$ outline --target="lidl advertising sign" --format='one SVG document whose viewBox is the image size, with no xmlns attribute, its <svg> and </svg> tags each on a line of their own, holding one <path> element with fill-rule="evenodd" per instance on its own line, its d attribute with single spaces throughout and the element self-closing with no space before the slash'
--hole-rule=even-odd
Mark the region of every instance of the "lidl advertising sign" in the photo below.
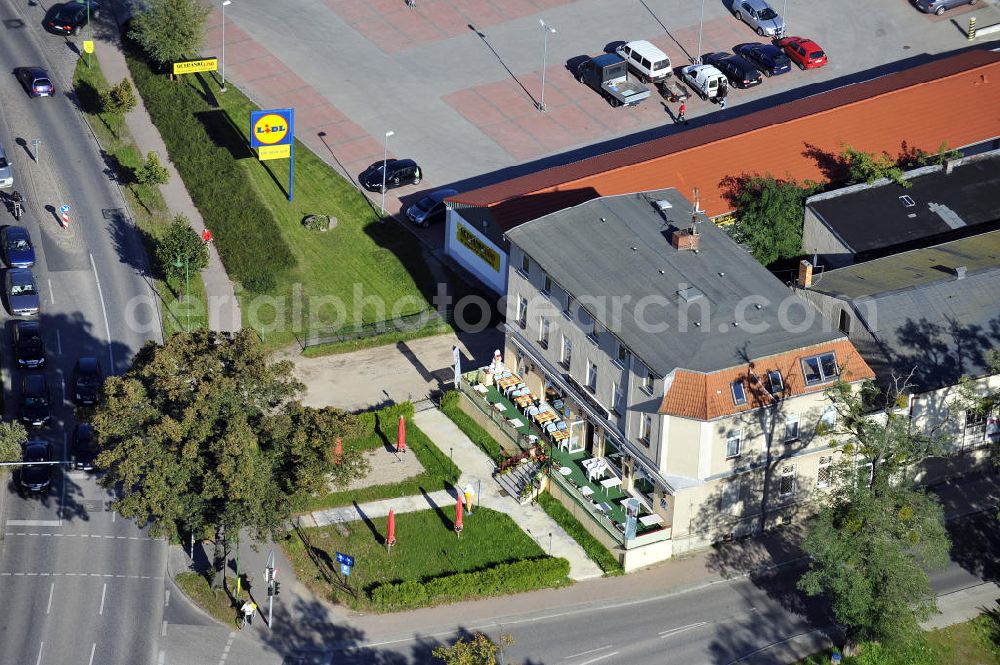
<svg viewBox="0 0 1000 665">
<path fill-rule="evenodd" d="M 267 110 L 253 111 L 250 118 L 251 130 L 251 148 L 259 148 L 267 146 L 290 145 L 293 140 L 293 125 L 294 109 L 279 109 L 277 110 Z"/>
</svg>

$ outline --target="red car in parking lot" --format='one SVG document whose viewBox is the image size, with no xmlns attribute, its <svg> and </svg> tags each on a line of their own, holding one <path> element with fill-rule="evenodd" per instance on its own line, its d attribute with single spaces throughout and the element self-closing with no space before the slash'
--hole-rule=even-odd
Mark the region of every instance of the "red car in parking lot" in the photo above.
<svg viewBox="0 0 1000 665">
<path fill-rule="evenodd" d="M 778 44 L 786 53 L 791 61 L 795 62 L 801 69 L 819 68 L 827 64 L 827 57 L 825 53 L 817 43 L 810 39 L 796 36 L 781 39 Z"/>
</svg>

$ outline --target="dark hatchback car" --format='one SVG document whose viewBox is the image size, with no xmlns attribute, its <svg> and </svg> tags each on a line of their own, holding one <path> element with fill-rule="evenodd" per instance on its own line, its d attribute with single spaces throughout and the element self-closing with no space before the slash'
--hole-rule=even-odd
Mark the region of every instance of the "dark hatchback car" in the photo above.
<svg viewBox="0 0 1000 665">
<path fill-rule="evenodd" d="M 23 67 L 15 69 L 15 75 L 30 97 L 45 97 L 54 95 L 54 86 L 48 76 L 46 70 L 38 67 Z"/>
<path fill-rule="evenodd" d="M 734 52 L 751 63 L 766 76 L 779 75 L 791 71 L 791 62 L 787 55 L 778 47 L 772 44 L 756 43 L 744 43 L 734 47 Z"/>
<path fill-rule="evenodd" d="M 15 316 L 33 316 L 38 314 L 40 301 L 38 291 L 30 269 L 22 268 L 12 268 L 5 271 L 5 289 L 11 314 Z"/>
<path fill-rule="evenodd" d="M 0 232 L 0 250 L 3 256 L 3 260 L 8 267 L 15 268 L 31 268 L 35 262 L 35 254 L 28 229 L 18 226 L 6 226 Z"/>
<path fill-rule="evenodd" d="M 390 159 L 384 162 L 379 161 L 372 164 L 360 174 L 359 181 L 362 186 L 369 191 L 379 192 L 382 188 L 383 178 L 383 164 L 387 168 L 384 177 L 386 189 L 390 189 L 406 185 L 419 183 L 423 176 L 420 168 L 412 159 Z"/>
<path fill-rule="evenodd" d="M 702 63 L 714 66 L 722 72 L 733 86 L 739 88 L 749 88 L 760 84 L 763 80 L 761 73 L 753 64 L 741 56 L 720 52 L 706 54 L 701 58 Z"/>
<path fill-rule="evenodd" d="M 51 404 L 49 388 L 46 376 L 40 373 L 26 375 L 22 382 L 22 386 L 20 416 L 23 422 L 32 427 L 41 427 L 47 424 L 51 417 Z"/>
<path fill-rule="evenodd" d="M 407 209 L 406 214 L 411 222 L 427 228 L 431 223 L 443 220 L 446 212 L 445 199 L 458 194 L 457 190 L 451 189 L 439 189 L 421 198 Z"/>
<path fill-rule="evenodd" d="M 19 321 L 15 324 L 14 333 L 14 345 L 16 361 L 20 367 L 28 369 L 35 369 L 43 367 L 45 363 L 45 355 L 44 344 L 40 329 L 40 324 L 36 321 Z"/>
<path fill-rule="evenodd" d="M 32 492 L 45 492 L 51 487 L 52 470 L 53 464 L 29 464 L 22 467 L 20 471 L 20 485 L 24 490 Z M 48 442 L 40 441 L 29 441 L 24 447 L 23 461 L 31 463 L 51 462 L 51 447 Z"/>
<path fill-rule="evenodd" d="M 93 426 L 89 423 L 80 423 L 76 425 L 73 436 L 72 447 L 74 463 L 74 468 L 86 471 L 90 471 L 94 468 L 93 463 L 96 453 L 94 438 Z"/>
<path fill-rule="evenodd" d="M 73 395 L 76 402 L 81 405 L 92 405 L 97 403 L 103 380 L 103 375 L 101 367 L 96 357 L 80 357 L 75 365 L 73 373 Z"/>
<path fill-rule="evenodd" d="M 82 1 L 77 2 L 69 2 L 52 8 L 43 21 L 43 28 L 52 33 L 62 35 L 78 35 L 83 28 L 87 26 L 88 14 L 87 4 Z M 98 17 L 100 13 L 100 5 L 92 0 L 90 0 L 89 14 L 91 19 Z"/>
</svg>

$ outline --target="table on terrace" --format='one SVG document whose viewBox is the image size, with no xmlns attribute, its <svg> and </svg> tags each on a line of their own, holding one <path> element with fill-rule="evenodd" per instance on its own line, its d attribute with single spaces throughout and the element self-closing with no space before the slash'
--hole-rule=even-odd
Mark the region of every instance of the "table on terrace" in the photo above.
<svg viewBox="0 0 1000 665">
<path fill-rule="evenodd" d="M 514 386 L 521 383 L 521 379 L 515 375 L 511 376 L 497 381 L 496 382 L 500 389 L 505 389 L 509 387 Z"/>
<path fill-rule="evenodd" d="M 664 523 L 663 522 L 663 518 L 657 514 L 650 514 L 639 518 L 639 522 L 646 526 L 652 526 Z"/>
<path fill-rule="evenodd" d="M 611 477 L 600 481 L 600 483 L 605 490 L 606 496 L 611 487 L 617 487 L 621 485 L 621 479 L 616 476 Z"/>
</svg>

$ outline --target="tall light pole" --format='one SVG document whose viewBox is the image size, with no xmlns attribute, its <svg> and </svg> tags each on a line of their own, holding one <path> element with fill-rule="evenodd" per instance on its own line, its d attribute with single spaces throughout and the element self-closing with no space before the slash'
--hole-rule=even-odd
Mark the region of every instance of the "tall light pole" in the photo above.
<svg viewBox="0 0 1000 665">
<path fill-rule="evenodd" d="M 783 4 L 783 8 L 781 16 L 785 30 L 783 36 L 787 33 L 787 6 L 788 0 L 784 0 Z"/>
<path fill-rule="evenodd" d="M 547 41 L 549 34 L 555 34 L 556 30 L 553 26 L 549 25 L 543 20 L 539 18 L 539 23 L 543 31 L 543 55 L 541 77 L 541 87 L 540 100 L 537 106 L 538 110 L 543 112 L 546 110 L 544 101 L 545 91 L 545 81 L 547 54 Z"/>
<path fill-rule="evenodd" d="M 704 21 L 705 1 L 706 0 L 702 0 L 701 13 L 701 19 L 699 29 L 698 46 L 696 56 L 696 62 L 701 62 L 702 37 Z"/>
<path fill-rule="evenodd" d="M 384 148 L 383 170 L 381 193 L 381 213 L 383 217 L 385 214 L 385 195 L 387 171 L 387 146 L 389 137 L 394 136 L 394 130 L 385 131 Z"/>
<path fill-rule="evenodd" d="M 186 332 L 190 332 L 191 328 L 190 323 L 191 311 L 191 307 L 189 289 L 189 258 L 186 252 L 182 263 L 180 254 L 178 254 L 173 265 L 179 269 L 182 265 L 185 269 L 185 307 L 187 311 L 187 315 Z"/>
<path fill-rule="evenodd" d="M 225 65 L 225 47 L 226 43 L 225 32 L 225 8 L 231 4 L 231 0 L 223 0 L 221 4 L 222 10 L 222 46 L 221 69 L 221 83 L 220 92 L 226 92 Z"/>
</svg>

